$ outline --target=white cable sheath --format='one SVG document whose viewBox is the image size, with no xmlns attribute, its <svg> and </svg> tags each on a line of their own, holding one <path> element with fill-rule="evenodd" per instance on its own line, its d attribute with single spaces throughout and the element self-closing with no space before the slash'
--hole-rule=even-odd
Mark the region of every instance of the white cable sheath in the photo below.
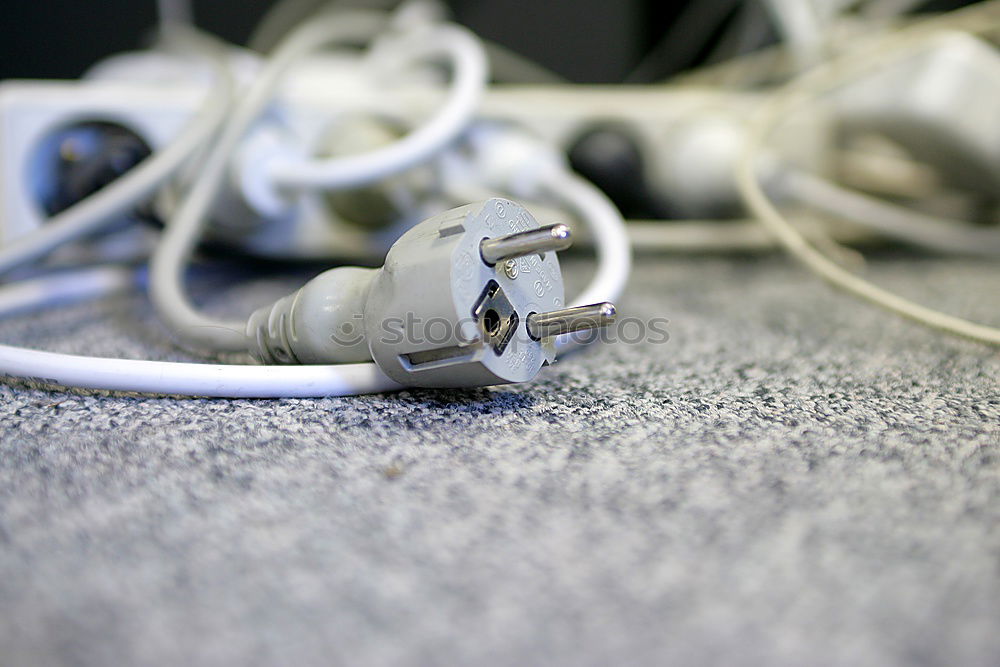
<svg viewBox="0 0 1000 667">
<path fill-rule="evenodd" d="M 232 398 L 262 398 L 347 396 L 398 390 L 401 386 L 388 378 L 372 363 L 333 365 L 277 366 L 235 365 L 166 362 L 90 357 L 40 351 L 0 344 L 0 375 L 22 378 L 60 386 L 87 389 L 174 395 Z M 0 288 L 0 317 L 55 304 L 102 296 L 134 288 L 139 280 L 137 271 L 115 267 L 100 267 L 51 275 Z"/>
<path fill-rule="evenodd" d="M 0 375 L 36 380 L 55 385 L 85 389 L 176 395 L 234 398 L 258 398 L 348 396 L 397 390 L 403 388 L 385 376 L 374 363 L 329 365 L 278 366 L 203 364 L 97 358 L 40 351 L 0 344 Z M 618 299 L 625 287 L 631 266 L 631 253 L 621 216 L 602 193 L 586 181 L 569 173 L 551 172 L 545 177 L 544 188 L 580 216 L 590 232 L 597 251 L 598 266 L 594 279 L 570 305 L 577 305 Z M 55 304 L 102 296 L 134 287 L 139 281 L 137 271 L 113 267 L 100 267 L 48 276 L 0 288 L 0 317 Z M 570 336 L 563 336 L 556 343 L 565 352 L 579 344 Z"/>
<path fill-rule="evenodd" d="M 193 24 L 193 16 L 191 0 L 157 0 L 157 13 L 161 29 L 168 30 L 180 26 L 189 26 Z"/>
<path fill-rule="evenodd" d="M 777 27 L 784 37 L 789 50 L 800 69 L 804 69 L 821 59 L 825 45 L 827 27 L 815 0 L 766 0 L 773 16 Z"/>
<path fill-rule="evenodd" d="M 980 227 L 964 221 L 943 219 L 928 215 L 841 187 L 818 176 L 797 169 L 786 169 L 776 178 L 775 190 L 811 207 L 856 223 L 887 236 L 931 250 L 994 258 L 1000 255 L 1000 233 L 997 229 Z"/>
<path fill-rule="evenodd" d="M 351 396 L 397 390 L 403 388 L 388 378 L 373 364 L 278 366 L 250 366 L 144 361 L 91 357 L 54 353 L 0 345 L 0 370 L 3 374 L 60 386 L 86 389 L 200 397 L 237 398 L 258 398 Z"/>
<path fill-rule="evenodd" d="M 385 179 L 429 160 L 453 142 L 469 125 L 477 111 L 489 78 L 487 57 L 479 40 L 465 29 L 451 25 L 441 25 L 407 36 L 401 44 L 392 43 L 393 57 L 417 60 L 447 59 L 452 69 L 452 83 L 447 100 L 432 119 L 411 133 L 387 146 L 361 154 L 336 158 L 299 161 L 276 160 L 268 169 L 270 180 L 278 187 L 284 189 L 314 188 L 327 190 L 355 188 Z"/>
<path fill-rule="evenodd" d="M 163 362 L 98 358 L 47 352 L 0 344 L 0 375 L 38 380 L 50 384 L 84 389 L 211 397 L 248 398 L 346 396 L 397 390 L 402 387 L 386 377 L 374 363 L 330 365 L 282 366 L 233 365 Z M 621 217 L 603 194 L 587 182 L 569 173 L 550 172 L 543 187 L 582 218 L 590 232 L 598 254 L 598 268 L 594 278 L 572 305 L 614 300 L 622 294 L 629 274 L 631 254 Z M 0 318 L 24 311 L 65 302 L 98 297 L 132 288 L 139 282 L 137 271 L 113 267 L 99 267 L 25 281 L 0 288 Z M 564 353 L 577 344 L 569 335 L 557 341 Z"/>
<path fill-rule="evenodd" d="M 137 282 L 136 271 L 114 266 L 103 266 L 89 269 L 55 273 L 44 277 L 24 280 L 0 287 L 0 318 L 48 307 L 99 297 L 134 288 Z"/>
<path fill-rule="evenodd" d="M 401 386 L 386 377 L 374 363 L 292 366 L 254 366 L 161 362 L 84 357 L 0 345 L 0 374 L 77 388 L 162 394 L 240 398 L 340 396 L 397 390 Z M 289 39 L 246 95 L 207 158 L 200 176 L 169 227 L 151 267 L 152 295 L 160 313 L 185 339 L 221 350 L 244 350 L 242 323 L 219 322 L 196 311 L 186 298 L 180 273 L 198 238 L 233 149 L 266 103 L 286 68 L 300 56 L 357 30 L 344 22 L 377 20 L 372 15 L 341 14 L 336 17 L 320 17 Z M 465 34 L 439 50 L 427 50 L 426 55 L 445 54 L 454 60 L 453 92 L 443 110 L 428 125 L 374 155 L 330 161 L 324 167 L 353 164 L 352 169 L 367 170 L 367 178 L 377 179 L 427 158 L 456 138 L 470 119 L 486 79 L 486 60 L 470 35 Z M 603 194 L 587 182 L 566 172 L 550 173 L 542 186 L 577 213 L 589 228 L 598 251 L 598 271 L 589 286 L 574 303 L 614 300 L 623 292 L 632 259 L 621 216 Z M 0 289 L 0 316 L 39 306 L 105 294 L 135 284 L 135 274 L 109 267 L 70 274 L 55 275 Z M 354 176 L 337 175 L 342 166 L 332 169 L 329 183 L 357 184 Z"/>
</svg>

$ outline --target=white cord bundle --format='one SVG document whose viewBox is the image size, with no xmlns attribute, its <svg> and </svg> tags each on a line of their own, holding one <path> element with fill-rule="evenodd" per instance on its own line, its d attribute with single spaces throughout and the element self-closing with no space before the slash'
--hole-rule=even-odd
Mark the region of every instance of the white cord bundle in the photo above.
<svg viewBox="0 0 1000 667">
<path fill-rule="evenodd" d="M 268 102 L 288 69 L 302 57 L 320 49 L 376 32 L 387 23 L 385 13 L 341 11 L 317 16 L 290 34 L 278 47 L 234 109 L 227 86 L 207 100 L 204 108 L 176 141 L 116 183 L 50 221 L 40 232 L 0 252 L 0 271 L 34 260 L 64 243 L 89 235 L 164 184 L 209 138 L 218 133 L 182 203 L 169 223 L 151 263 L 149 284 L 152 299 L 165 323 L 187 344 L 217 352 L 246 350 L 245 321 L 222 321 L 198 311 L 190 301 L 183 284 L 184 269 L 205 228 L 207 216 L 226 175 L 234 150 Z M 341 396 L 386 391 L 400 388 L 372 363 L 296 366 L 216 365 L 93 358 L 0 345 L 0 374 L 41 380 L 53 384 L 91 389 L 223 397 Z M 477 38 L 458 26 L 440 25 L 421 29 L 398 40 L 396 53 L 412 60 L 446 60 L 453 74 L 450 92 L 444 105 L 428 122 L 392 144 L 366 154 L 333 159 L 275 163 L 268 169 L 274 185 L 285 190 L 354 188 L 381 180 L 433 158 L 451 144 L 470 124 L 488 79 L 486 59 Z M 599 190 L 568 173 L 541 184 L 551 196 L 577 212 L 600 242 L 598 276 L 577 302 L 605 301 L 622 294 L 631 258 L 621 217 Z M 101 268 L 41 278 L 0 288 L 0 317 L 50 304 L 99 296 L 137 284 L 137 273 L 128 269 Z"/>
</svg>

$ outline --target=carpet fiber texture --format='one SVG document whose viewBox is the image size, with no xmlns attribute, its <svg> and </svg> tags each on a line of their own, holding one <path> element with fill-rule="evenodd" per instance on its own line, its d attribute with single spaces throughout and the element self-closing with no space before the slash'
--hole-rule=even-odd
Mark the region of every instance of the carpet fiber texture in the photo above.
<svg viewBox="0 0 1000 667">
<path fill-rule="evenodd" d="M 668 317 L 669 342 L 603 344 L 560 362 L 529 385 L 468 391 L 416 391 L 354 398 L 303 400 L 203 400 L 70 392 L 15 382 L 0 385 L 0 661 L 5 665 L 456 664 L 1000 665 L 1000 360 L 995 350 L 933 334 L 833 292 L 782 258 L 641 258 L 620 313 L 631 318 Z M 13 320 L 0 325 L 2 340 L 48 349 L 137 358 L 184 359 L 160 329 L 143 298 L 134 294 Z M 1000 324 L 1000 278 L 989 264 L 883 256 L 866 269 L 875 281 L 967 317 Z M 239 312 L 288 291 L 294 282 L 261 279 L 209 298 L 211 307 Z M 582 284 L 588 265 L 568 262 L 570 282 Z"/>
</svg>

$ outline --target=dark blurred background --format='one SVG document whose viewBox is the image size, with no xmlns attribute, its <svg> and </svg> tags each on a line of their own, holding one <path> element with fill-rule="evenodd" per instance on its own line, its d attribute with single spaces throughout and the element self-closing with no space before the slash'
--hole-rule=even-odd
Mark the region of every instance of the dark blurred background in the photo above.
<svg viewBox="0 0 1000 667">
<path fill-rule="evenodd" d="M 761 0 L 681 0 L 674 2 L 656 0 L 448 0 L 455 17 L 481 35 L 501 43 L 576 82 L 622 82 L 631 73 L 636 82 L 656 79 L 700 63 L 754 48 L 775 39 Z M 48 0 L 44 2 L 5 3 L 0 31 L 0 77 L 73 78 L 105 55 L 139 47 L 148 39 L 156 22 L 155 0 Z M 245 43 L 252 30 L 275 0 L 194 0 L 193 7 L 198 26 L 237 43 Z M 727 34 L 747 34 L 746 25 L 756 25 L 751 43 L 727 44 Z M 968 3 L 957 0 L 936 0 L 924 3 L 924 10 L 939 10 Z"/>
<path fill-rule="evenodd" d="M 452 9 L 458 19 L 482 34 L 536 59 L 572 79 L 612 81 L 621 78 L 655 38 L 652 26 L 665 24 L 676 11 L 671 3 L 636 0 L 516 0 L 501 2 L 486 0 L 451 0 Z M 156 3 L 152 0 L 103 0 L 99 3 L 74 0 L 6 4 L 0 41 L 0 78 L 17 77 L 76 78 L 91 63 L 110 53 L 134 48 L 150 35 L 156 21 Z M 253 28 L 275 0 L 201 0 L 193 3 L 197 25 L 236 43 L 245 43 Z"/>
</svg>

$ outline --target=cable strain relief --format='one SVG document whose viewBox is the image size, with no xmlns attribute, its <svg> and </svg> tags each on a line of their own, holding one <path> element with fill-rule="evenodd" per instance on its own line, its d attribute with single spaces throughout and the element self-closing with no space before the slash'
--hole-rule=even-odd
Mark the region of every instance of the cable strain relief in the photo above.
<svg viewBox="0 0 1000 667">
<path fill-rule="evenodd" d="M 277 127 L 270 126 L 259 129 L 246 139 L 239 151 L 233 164 L 233 178 L 247 205 L 262 217 L 273 220 L 286 217 L 292 213 L 296 205 L 294 194 L 283 192 L 276 186 L 272 174 L 272 167 L 279 162 L 299 161 L 305 159 L 304 152 L 296 147 L 294 139 Z"/>
<path fill-rule="evenodd" d="M 298 293 L 294 293 L 254 312 L 248 320 L 246 333 L 250 355 L 266 365 L 288 365 L 301 363 L 294 352 L 290 334 L 291 312 Z"/>
</svg>

